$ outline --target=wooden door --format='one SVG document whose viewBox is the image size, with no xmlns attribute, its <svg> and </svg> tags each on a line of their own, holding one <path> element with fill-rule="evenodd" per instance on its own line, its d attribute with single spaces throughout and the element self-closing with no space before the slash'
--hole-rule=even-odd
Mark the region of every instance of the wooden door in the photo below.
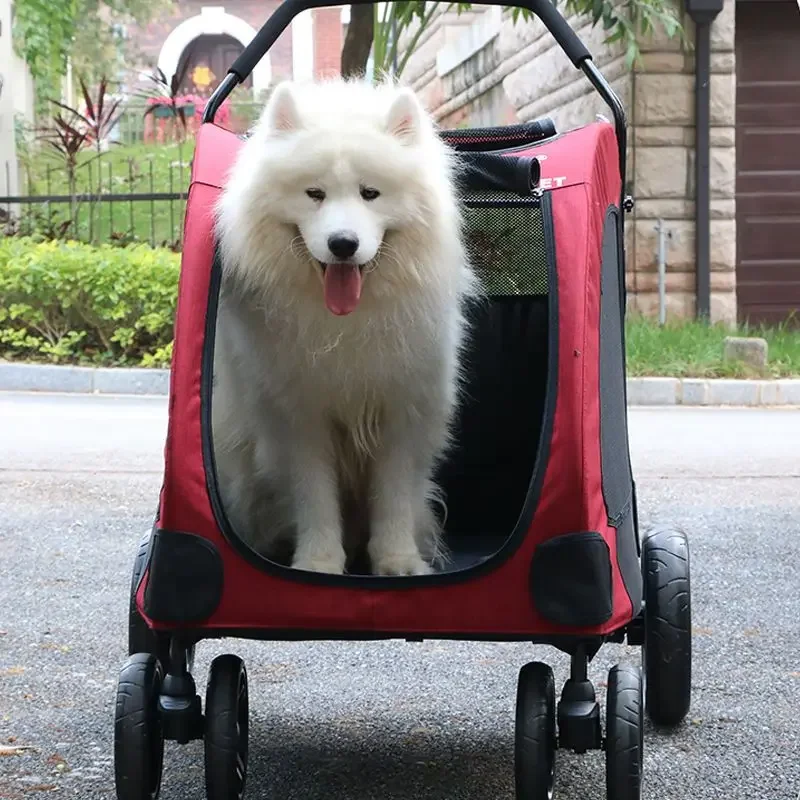
<svg viewBox="0 0 800 800">
<path fill-rule="evenodd" d="M 771 324 L 783 321 L 793 313 L 798 314 L 794 324 L 800 324 L 800 11 L 796 0 L 739 0 L 736 5 L 736 64 L 737 78 L 736 141 L 737 295 L 740 321 Z"/>
</svg>

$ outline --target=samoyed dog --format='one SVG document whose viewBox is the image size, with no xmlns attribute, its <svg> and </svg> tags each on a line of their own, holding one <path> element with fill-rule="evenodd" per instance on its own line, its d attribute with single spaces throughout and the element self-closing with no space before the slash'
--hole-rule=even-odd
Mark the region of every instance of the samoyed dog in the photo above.
<svg viewBox="0 0 800 800">
<path fill-rule="evenodd" d="M 277 86 L 231 171 L 216 212 L 222 272 L 215 343 L 212 430 L 218 484 L 226 514 L 237 535 L 258 552 L 302 570 L 342 574 L 359 562 L 378 575 L 418 575 L 430 572 L 441 554 L 437 488 L 431 478 L 446 449 L 459 393 L 460 362 L 466 331 L 464 305 L 477 293 L 476 280 L 465 255 L 452 156 L 414 93 L 405 87 L 338 81 Z"/>
</svg>

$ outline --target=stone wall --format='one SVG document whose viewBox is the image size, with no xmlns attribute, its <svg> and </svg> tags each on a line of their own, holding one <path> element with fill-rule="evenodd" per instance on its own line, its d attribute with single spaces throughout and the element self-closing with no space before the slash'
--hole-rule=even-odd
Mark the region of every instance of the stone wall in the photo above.
<svg viewBox="0 0 800 800">
<path fill-rule="evenodd" d="M 658 313 L 657 241 L 656 224 L 660 217 L 671 236 L 667 252 L 667 315 L 688 316 L 694 313 L 694 60 L 691 48 L 660 34 L 643 43 L 641 63 L 629 69 L 621 47 L 605 45 L 602 29 L 593 29 L 583 18 L 568 19 L 627 108 L 629 127 L 628 171 L 629 189 L 637 199 L 636 211 L 627 217 L 628 286 L 630 307 L 648 315 Z M 582 73 L 576 70 L 538 20 L 513 22 L 510 13 L 486 7 L 474 13 L 467 23 L 452 14 L 440 15 L 420 43 L 403 76 L 420 92 L 431 110 L 443 126 L 505 124 L 550 116 L 561 132 L 591 122 L 597 114 L 611 115 Z M 729 0 L 712 29 L 711 123 L 712 239 L 712 319 L 735 322 L 735 178 L 734 119 L 735 101 L 734 2 Z M 687 17 L 685 24 L 690 44 L 693 24 Z"/>
<path fill-rule="evenodd" d="M 634 215 L 634 245 L 630 259 L 629 285 L 636 309 L 648 314 L 657 313 L 658 302 L 656 221 L 661 218 L 672 235 L 667 248 L 667 312 L 677 316 L 692 316 L 695 307 L 694 142 L 694 51 L 661 35 L 643 46 L 643 63 L 632 73 L 634 103 L 630 119 L 633 137 L 634 187 L 637 204 Z M 736 318 L 735 273 L 736 263 L 735 196 L 735 69 L 734 36 L 735 3 L 729 0 L 712 27 L 711 124 L 711 319 L 734 322 Z M 684 23 L 690 40 L 694 24 L 687 18 Z"/>
</svg>

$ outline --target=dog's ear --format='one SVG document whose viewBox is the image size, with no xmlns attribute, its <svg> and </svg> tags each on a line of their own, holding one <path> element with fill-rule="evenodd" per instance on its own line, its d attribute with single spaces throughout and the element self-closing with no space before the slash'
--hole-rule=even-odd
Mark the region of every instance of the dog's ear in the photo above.
<svg viewBox="0 0 800 800">
<path fill-rule="evenodd" d="M 302 127 L 302 123 L 292 85 L 289 81 L 284 81 L 276 86 L 269 100 L 266 111 L 266 118 L 267 126 L 270 131 L 283 132 L 289 132 L 294 131 Z"/>
<path fill-rule="evenodd" d="M 389 109 L 387 121 L 387 129 L 389 133 L 395 136 L 405 143 L 411 144 L 417 141 L 422 131 L 423 121 L 423 109 L 414 91 L 406 87 L 399 89 Z"/>
</svg>

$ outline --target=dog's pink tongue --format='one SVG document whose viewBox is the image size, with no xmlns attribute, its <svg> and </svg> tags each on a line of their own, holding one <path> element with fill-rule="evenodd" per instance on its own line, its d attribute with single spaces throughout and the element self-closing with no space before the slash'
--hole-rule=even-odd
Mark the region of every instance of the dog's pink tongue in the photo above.
<svg viewBox="0 0 800 800">
<path fill-rule="evenodd" d="M 355 309 L 360 299 L 361 285 L 361 274 L 357 265 L 334 263 L 326 266 L 324 277 L 324 291 L 326 307 L 335 315 L 347 315 Z"/>
</svg>

